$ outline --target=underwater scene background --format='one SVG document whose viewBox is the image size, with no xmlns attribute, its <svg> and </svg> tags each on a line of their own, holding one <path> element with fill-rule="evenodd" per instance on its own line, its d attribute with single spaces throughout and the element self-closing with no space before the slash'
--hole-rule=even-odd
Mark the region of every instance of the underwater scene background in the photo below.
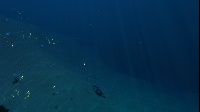
<svg viewBox="0 0 200 112">
<path fill-rule="evenodd" d="M 1 0 L 0 3 L 0 112 L 104 112 L 199 112 L 199 5 L 199 1 L 195 0 L 190 1 L 184 0 L 106 0 L 20 0 Z"/>
</svg>

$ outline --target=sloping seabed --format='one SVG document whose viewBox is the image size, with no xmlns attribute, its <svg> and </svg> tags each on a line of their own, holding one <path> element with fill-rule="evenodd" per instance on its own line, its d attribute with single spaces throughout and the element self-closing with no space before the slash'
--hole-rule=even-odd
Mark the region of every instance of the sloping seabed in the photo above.
<svg viewBox="0 0 200 112">
<path fill-rule="evenodd" d="M 198 93 L 186 93 L 180 94 L 180 97 L 167 94 L 157 89 L 149 83 L 123 74 L 119 74 L 104 67 L 99 58 L 91 53 L 89 54 L 85 52 L 75 39 L 71 39 L 66 36 L 47 31 L 31 24 L 24 23 L 1 16 L 0 17 L 0 93 L 0 104 L 4 106 L 12 112 L 198 112 Z M 93 84 L 99 87 L 105 95 L 105 98 L 96 95 L 93 89 Z"/>
</svg>

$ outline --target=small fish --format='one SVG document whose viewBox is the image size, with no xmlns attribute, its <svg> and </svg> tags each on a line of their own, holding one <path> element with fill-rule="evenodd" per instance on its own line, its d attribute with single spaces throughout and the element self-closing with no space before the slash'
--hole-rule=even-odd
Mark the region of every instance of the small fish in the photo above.
<svg viewBox="0 0 200 112">
<path fill-rule="evenodd" d="M 104 99 L 105 97 L 104 93 L 100 90 L 100 88 L 94 85 L 93 84 L 93 89 L 98 96 L 102 96 Z"/>
<path fill-rule="evenodd" d="M 19 83 L 23 83 L 20 81 L 20 76 L 19 73 L 18 74 L 13 74 L 13 84 L 15 84 L 19 82 Z M 20 81 L 20 82 L 19 81 Z"/>
</svg>

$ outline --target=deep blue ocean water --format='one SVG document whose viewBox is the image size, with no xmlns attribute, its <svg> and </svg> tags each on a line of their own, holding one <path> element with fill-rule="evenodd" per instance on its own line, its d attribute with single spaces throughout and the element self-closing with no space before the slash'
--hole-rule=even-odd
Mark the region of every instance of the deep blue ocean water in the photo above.
<svg viewBox="0 0 200 112">
<path fill-rule="evenodd" d="M 89 49 L 92 52 L 98 52 L 99 57 L 105 65 L 107 67 L 125 75 L 128 75 L 143 79 L 157 85 L 161 85 L 166 88 L 165 91 L 172 90 L 168 93 L 184 92 L 191 91 L 197 93 L 199 92 L 199 9 L 199 0 L 127 0 L 29 0 L 1 0 L 0 5 L 0 15 L 35 25 L 53 32 L 67 35 L 72 38 L 78 38 L 81 45 L 87 50 Z"/>
<path fill-rule="evenodd" d="M 133 75 L 137 74 L 135 77 L 143 78 L 150 81 L 154 81 L 168 85 L 170 79 L 170 84 L 176 85 L 180 88 L 184 85 L 188 85 L 190 90 L 198 92 L 197 91 L 199 80 L 199 54 L 198 50 L 199 42 L 199 28 L 198 1 L 196 0 L 189 1 L 185 0 L 162 0 L 158 1 L 154 0 L 151 1 L 147 0 L 139 1 L 141 0 L 120 0 L 114 1 L 100 0 L 102 1 L 94 0 L 66 0 L 36 0 L 32 1 L 22 0 L 15 1 L 11 0 L 1 0 L 0 9 L 0 14 L 8 17 L 33 24 L 54 32 L 66 34 L 75 38 L 80 38 L 80 43 L 85 45 L 87 49 L 89 47 L 93 50 L 99 50 L 101 53 L 101 58 L 106 62 L 107 66 L 129 75 Z"/>
</svg>

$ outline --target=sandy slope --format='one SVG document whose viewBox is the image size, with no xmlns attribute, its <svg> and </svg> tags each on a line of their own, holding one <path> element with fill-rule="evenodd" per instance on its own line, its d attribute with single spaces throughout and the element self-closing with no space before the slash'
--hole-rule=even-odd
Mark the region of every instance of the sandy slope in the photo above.
<svg viewBox="0 0 200 112">
<path fill-rule="evenodd" d="M 63 39 L 65 36 L 56 34 L 25 23 L 23 23 L 0 16 L 0 77 L 1 75 L 0 84 L 0 102 L 12 112 L 198 112 L 198 95 L 194 93 L 183 93 L 177 97 L 163 92 L 150 83 L 123 74 L 119 74 L 106 68 L 98 57 L 94 58 L 91 54 L 84 53 L 82 49 L 75 40 L 67 38 Z M 107 98 L 104 98 L 97 96 L 92 88 L 93 84 L 99 86 Z M 13 74 L 18 74 L 21 78 L 20 82 L 13 84 Z M 11 34 L 6 36 L 6 32 Z"/>
</svg>

